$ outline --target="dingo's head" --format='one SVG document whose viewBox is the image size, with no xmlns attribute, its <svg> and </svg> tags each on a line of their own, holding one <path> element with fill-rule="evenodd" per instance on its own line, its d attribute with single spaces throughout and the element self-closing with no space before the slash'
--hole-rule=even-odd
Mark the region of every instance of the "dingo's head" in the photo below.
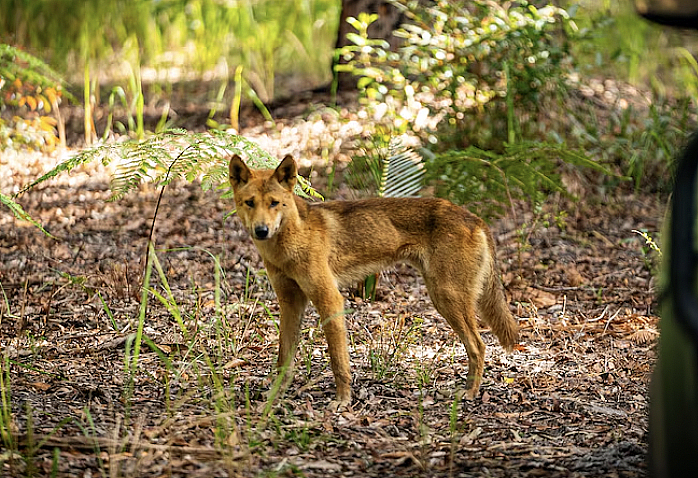
<svg viewBox="0 0 698 478">
<path fill-rule="evenodd" d="M 259 240 L 271 239 L 278 231 L 285 221 L 290 218 L 289 214 L 297 214 L 293 190 L 297 180 L 297 165 L 291 156 L 287 155 L 275 170 L 250 170 L 238 155 L 233 155 L 229 163 L 229 178 L 234 194 L 234 198 L 238 215 L 254 239 Z"/>
</svg>

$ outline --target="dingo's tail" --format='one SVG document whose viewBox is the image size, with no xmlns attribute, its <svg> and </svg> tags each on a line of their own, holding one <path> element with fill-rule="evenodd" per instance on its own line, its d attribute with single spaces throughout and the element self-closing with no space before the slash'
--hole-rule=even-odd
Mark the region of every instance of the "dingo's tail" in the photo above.
<svg viewBox="0 0 698 478">
<path fill-rule="evenodd" d="M 483 285 L 483 290 L 479 300 L 479 310 L 481 318 L 490 328 L 501 344 L 508 351 L 512 351 L 514 345 L 518 342 L 519 336 L 518 327 L 518 323 L 509 310 L 503 291 L 502 285 L 496 271 L 494 257 L 492 257 L 491 264 Z"/>
</svg>

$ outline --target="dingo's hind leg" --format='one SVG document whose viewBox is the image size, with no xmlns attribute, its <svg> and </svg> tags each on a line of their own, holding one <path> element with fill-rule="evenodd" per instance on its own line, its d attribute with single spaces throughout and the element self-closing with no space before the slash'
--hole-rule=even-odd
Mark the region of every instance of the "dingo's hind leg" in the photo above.
<svg viewBox="0 0 698 478">
<path fill-rule="evenodd" d="M 465 396 L 469 399 L 474 399 L 478 394 L 484 370 L 485 345 L 479 333 L 475 307 L 476 299 L 462 291 L 450 289 L 431 283 L 427 283 L 430 295 L 437 310 L 446 320 L 453 329 L 465 346 L 468 357 L 468 371 Z"/>
</svg>

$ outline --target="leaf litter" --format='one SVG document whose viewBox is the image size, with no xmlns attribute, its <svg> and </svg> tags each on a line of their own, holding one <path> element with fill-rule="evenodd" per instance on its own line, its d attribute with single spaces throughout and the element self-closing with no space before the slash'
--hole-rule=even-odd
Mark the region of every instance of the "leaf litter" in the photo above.
<svg viewBox="0 0 698 478">
<path fill-rule="evenodd" d="M 648 388 L 658 335 L 652 257 L 643 249 L 644 241 L 631 230 L 659 231 L 665 205 L 659 198 L 620 193 L 576 204 L 554 196 L 540 212 L 516 203 L 516 214 L 492 222 L 503 279 L 512 309 L 522 326 L 521 343 L 507 356 L 488 331 L 482 330 L 488 347 L 482 393 L 476 402 L 460 400 L 467 372 L 465 349 L 435 311 L 416 272 L 403 265 L 382 273 L 376 302 L 367 303 L 346 290 L 355 399 L 351 409 L 334 415 L 325 411 L 335 390 L 317 314 L 311 306 L 307 312 L 293 380 L 275 378 L 278 307 L 254 247 L 236 219 L 223 220 L 233 205 L 194 184 L 171 184 L 166 192 L 156 226 L 158 256 L 167 284 L 154 273 L 151 287 L 170 302 L 150 297 L 137 371 L 132 376 L 124 369 L 125 354 L 132 354 L 139 310 L 139 286 L 149 225 L 157 194 L 149 185 L 115 203 L 108 203 L 108 173 L 99 166 L 84 168 L 40 186 L 20 197 L 23 207 L 62 240 L 55 241 L 5 214 L 0 231 L 0 278 L 6 298 L 1 307 L 0 338 L 12 420 L 4 425 L 15 436 L 14 449 L 0 454 L 3 475 L 110 476 L 473 476 L 638 477 L 646 475 Z M 5 155 L 0 162 L 16 174 L 0 178 L 4 190 L 12 190 L 46 170 L 50 158 L 28 155 Z M 295 120 L 278 126 L 279 149 L 287 149 L 297 134 L 313 155 L 318 120 Z M 334 195 L 349 196 L 345 188 Z"/>
</svg>

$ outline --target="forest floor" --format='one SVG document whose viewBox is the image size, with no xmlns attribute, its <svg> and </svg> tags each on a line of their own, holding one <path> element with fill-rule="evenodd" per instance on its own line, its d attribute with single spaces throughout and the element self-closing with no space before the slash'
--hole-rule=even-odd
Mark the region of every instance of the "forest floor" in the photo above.
<svg viewBox="0 0 698 478">
<path fill-rule="evenodd" d="M 370 304 L 346 290 L 355 398 L 351 409 L 338 414 L 325 411 L 335 390 L 316 311 L 308 309 L 293 382 L 276 397 L 273 368 L 276 358 L 278 306 L 253 245 L 235 217 L 224 218 L 233 206 L 217 192 L 203 192 L 197 184 L 175 184 L 165 192 L 155 231 L 161 275 L 154 269 L 137 366 L 132 366 L 141 302 L 139 284 L 157 191 L 147 186 L 117 202 L 107 202 L 109 173 L 103 166 L 88 165 L 26 192 L 19 202 L 59 240 L 54 240 L 5 214 L 0 219 L 0 279 L 5 293 L 0 319 L 2 405 L 12 412 L 1 416 L 4 431 L 0 458 L 0 476 L 320 476 L 646 477 L 648 391 L 658 334 L 653 258 L 636 230 L 659 231 L 666 204 L 662 198 L 596 188 L 580 202 L 553 196 L 539 212 L 519 202 L 502 218 L 491 221 L 506 293 L 521 327 L 521 343 L 507 355 L 486 328 L 482 331 L 487 347 L 485 376 L 479 399 L 469 402 L 456 399 L 465 382 L 467 359 L 464 348 L 432 306 L 420 277 L 404 265 L 382 274 L 376 300 Z M 324 169 L 321 155 L 339 156 L 358 126 L 350 121 L 332 121 L 321 111 L 280 121 L 273 133 L 262 124 L 242 132 L 273 154 L 315 152 L 302 165 L 314 167 L 313 179 L 322 192 Z M 53 166 L 61 155 L 8 152 L 0 157 L 0 191 L 11 191 Z M 329 196 L 348 197 L 352 192 L 342 186 Z"/>
</svg>

